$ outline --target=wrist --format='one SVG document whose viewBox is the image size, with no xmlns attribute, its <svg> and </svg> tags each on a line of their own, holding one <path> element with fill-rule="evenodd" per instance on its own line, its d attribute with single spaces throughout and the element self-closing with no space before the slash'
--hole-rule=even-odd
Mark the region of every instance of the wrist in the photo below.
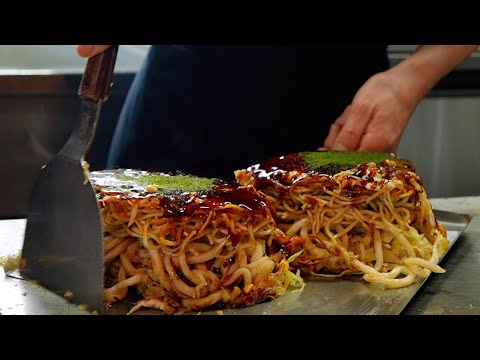
<svg viewBox="0 0 480 360">
<path fill-rule="evenodd" d="M 418 75 L 413 71 L 407 71 L 407 69 L 399 69 L 393 68 L 382 73 L 381 74 L 392 89 L 392 91 L 395 95 L 399 103 L 403 105 L 404 108 L 412 112 L 429 90 L 428 85 L 419 73 Z"/>
</svg>

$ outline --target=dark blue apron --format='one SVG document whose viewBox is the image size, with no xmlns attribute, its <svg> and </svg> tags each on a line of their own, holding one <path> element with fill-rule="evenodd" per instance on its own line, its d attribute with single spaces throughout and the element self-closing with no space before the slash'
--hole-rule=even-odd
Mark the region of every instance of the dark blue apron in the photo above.
<svg viewBox="0 0 480 360">
<path fill-rule="evenodd" d="M 189 173 L 204 176 L 233 179 L 233 171 L 256 163 L 269 157 L 298 151 L 313 150 L 322 146 L 331 124 L 351 101 L 357 90 L 372 75 L 389 67 L 386 45 L 256 46 L 171 45 L 152 47 L 144 64 L 133 82 L 118 122 L 108 160 L 108 167 L 138 168 Z"/>
</svg>

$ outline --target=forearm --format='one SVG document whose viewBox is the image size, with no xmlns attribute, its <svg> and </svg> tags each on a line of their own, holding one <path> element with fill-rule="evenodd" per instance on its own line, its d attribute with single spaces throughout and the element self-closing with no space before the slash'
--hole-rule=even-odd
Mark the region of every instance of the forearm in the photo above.
<svg viewBox="0 0 480 360">
<path fill-rule="evenodd" d="M 400 63 L 387 71 L 389 75 L 399 80 L 403 85 L 406 99 L 414 108 L 426 94 L 434 87 L 437 82 L 457 66 L 463 62 L 477 49 L 478 45 L 421 45 L 408 57 Z"/>
</svg>

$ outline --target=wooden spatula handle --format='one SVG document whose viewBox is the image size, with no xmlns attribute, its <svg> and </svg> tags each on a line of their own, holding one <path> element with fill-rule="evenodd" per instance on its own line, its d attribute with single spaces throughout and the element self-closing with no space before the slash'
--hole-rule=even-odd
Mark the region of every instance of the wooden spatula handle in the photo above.
<svg viewBox="0 0 480 360">
<path fill-rule="evenodd" d="M 97 102 L 104 102 L 108 97 L 109 92 L 112 85 L 112 81 L 115 63 L 118 49 L 118 45 L 111 45 L 108 49 L 103 52 L 88 59 L 87 63 L 80 85 L 78 95 L 85 97 Z"/>
</svg>

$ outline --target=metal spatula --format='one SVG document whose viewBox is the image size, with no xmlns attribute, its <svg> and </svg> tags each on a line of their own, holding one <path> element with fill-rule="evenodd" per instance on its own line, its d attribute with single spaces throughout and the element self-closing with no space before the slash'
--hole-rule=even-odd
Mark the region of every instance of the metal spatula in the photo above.
<svg viewBox="0 0 480 360">
<path fill-rule="evenodd" d="M 89 310 L 103 312 L 103 235 L 99 208 L 96 198 L 95 190 L 89 180 L 84 158 L 93 140 L 102 103 L 107 99 L 112 79 L 118 46 L 112 46 L 106 51 L 89 59 L 80 84 L 79 94 L 82 99 L 82 115 L 74 131 L 61 151 L 44 167 L 33 189 L 30 200 L 20 270 L 21 275 L 29 279 L 37 281 L 46 288 L 69 298 L 76 304 L 87 305 Z"/>
</svg>

